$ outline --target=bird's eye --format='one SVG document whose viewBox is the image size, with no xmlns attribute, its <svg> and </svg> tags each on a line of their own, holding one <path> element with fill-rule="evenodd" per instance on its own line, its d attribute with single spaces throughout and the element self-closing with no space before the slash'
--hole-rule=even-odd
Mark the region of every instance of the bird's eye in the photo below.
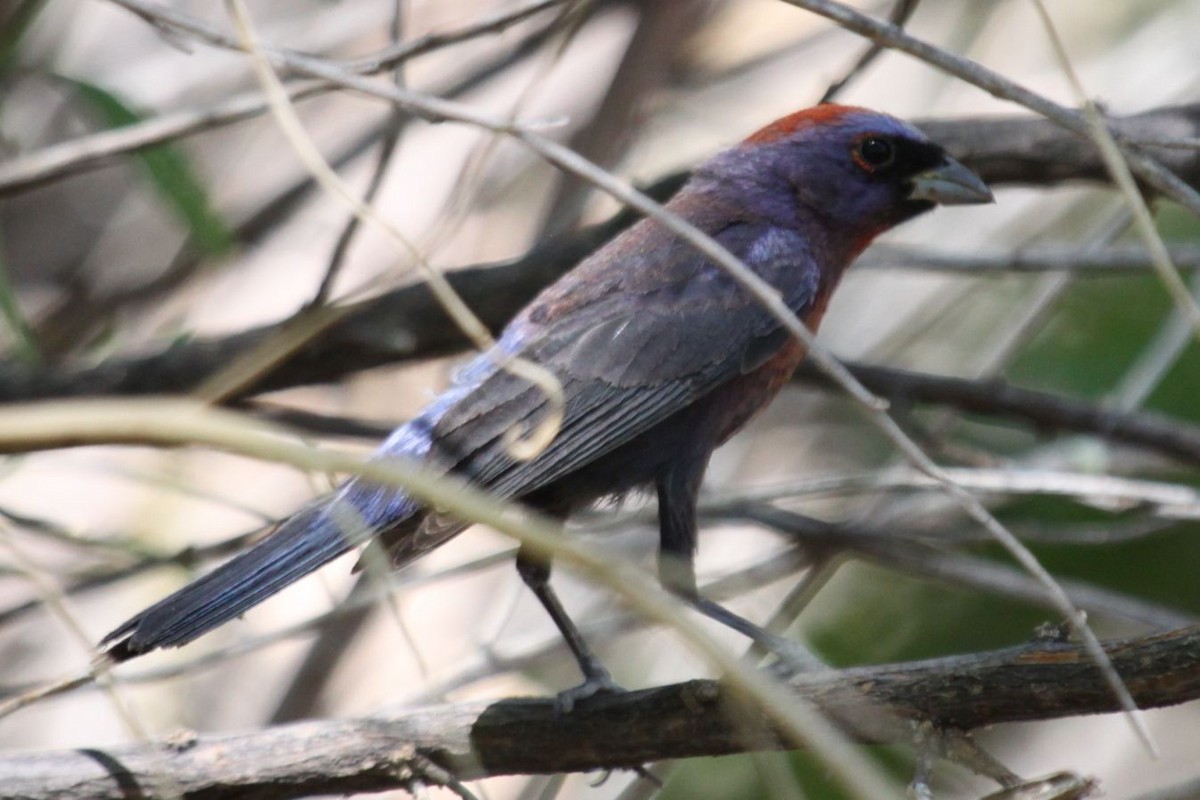
<svg viewBox="0 0 1200 800">
<path fill-rule="evenodd" d="M 895 150 L 893 144 L 888 140 L 878 136 L 867 136 L 858 143 L 857 156 L 865 166 L 871 169 L 879 169 L 889 165 L 895 160 Z"/>
</svg>

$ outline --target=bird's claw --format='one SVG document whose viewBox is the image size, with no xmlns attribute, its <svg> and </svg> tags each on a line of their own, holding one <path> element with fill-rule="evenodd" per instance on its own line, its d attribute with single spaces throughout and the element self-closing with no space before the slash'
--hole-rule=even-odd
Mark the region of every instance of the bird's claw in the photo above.
<svg viewBox="0 0 1200 800">
<path fill-rule="evenodd" d="M 960 730 L 941 728 L 930 722 L 923 722 L 916 725 L 915 736 L 918 757 L 916 771 L 908 795 L 915 800 L 931 800 L 933 793 L 930 782 L 934 764 L 938 759 L 944 759 L 970 770 L 977 775 L 996 781 L 1004 788 L 993 794 L 989 794 L 985 800 L 1079 800 L 1092 796 L 1098 787 L 1094 779 L 1068 772 L 1062 772 L 1026 781 L 1014 773 L 976 743 L 969 733 Z"/>
<path fill-rule="evenodd" d="M 1062 772 L 1030 780 L 1019 785 L 1006 788 L 996 793 L 988 795 L 982 800 L 1081 800 L 1095 795 L 1099 788 L 1095 779 L 1068 772 Z"/>
<path fill-rule="evenodd" d="M 597 695 L 606 694 L 616 694 L 625 693 L 625 689 L 615 682 L 606 670 L 589 675 L 581 685 L 560 692 L 556 698 L 556 712 L 560 715 L 565 715 L 571 713 L 578 702 Z"/>
<path fill-rule="evenodd" d="M 775 674 L 788 677 L 828 669 L 827 665 L 809 648 L 800 642 L 776 635 L 763 630 L 759 637 L 755 637 L 755 643 L 779 660 L 770 667 Z"/>
</svg>

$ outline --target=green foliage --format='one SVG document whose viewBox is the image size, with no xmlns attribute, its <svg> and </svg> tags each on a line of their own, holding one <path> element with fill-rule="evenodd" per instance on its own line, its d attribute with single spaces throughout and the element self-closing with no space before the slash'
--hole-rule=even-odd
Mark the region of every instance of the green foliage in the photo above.
<svg viewBox="0 0 1200 800">
<path fill-rule="evenodd" d="M 0 240 L 0 314 L 13 336 L 16 343 L 16 355 L 27 363 L 37 363 L 40 359 L 40 352 L 33 332 L 21 310 L 9 278 L 7 260 L 4 255 L 3 240 Z"/>
<path fill-rule="evenodd" d="M 193 170 L 185 155 L 178 147 L 171 145 L 159 145 L 139 151 L 134 157 L 144 167 L 154 186 L 189 230 L 195 246 L 205 255 L 221 255 L 233 246 L 233 237 L 227 225 L 214 209 L 205 187 Z M 144 117 L 112 93 L 92 84 L 76 80 L 67 81 L 110 128 L 119 128 L 140 122 Z"/>
<path fill-rule="evenodd" d="M 40 12 L 46 6 L 46 0 L 21 0 L 8 14 L 7 18 L 0 20 L 0 76 L 12 70 L 22 41 Z"/>
<path fill-rule="evenodd" d="M 1147 275 L 1077 281 L 1066 294 L 1050 319 L 1010 367 L 1006 375 L 1015 384 L 1100 399 L 1113 389 L 1144 350 L 1172 312 L 1172 302 L 1157 276 Z M 1150 396 L 1147 408 L 1192 420 L 1200 420 L 1200 405 L 1196 401 L 1200 387 L 1200 347 L 1193 341 Z M 1176 206 L 1166 205 L 1157 214 L 1158 227 L 1165 239 L 1172 242 L 1200 242 L 1200 223 Z"/>
</svg>

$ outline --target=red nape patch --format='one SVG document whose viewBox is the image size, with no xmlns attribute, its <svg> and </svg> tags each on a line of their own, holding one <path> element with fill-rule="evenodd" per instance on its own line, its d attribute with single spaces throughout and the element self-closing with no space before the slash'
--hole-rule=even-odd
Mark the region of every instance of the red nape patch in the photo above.
<svg viewBox="0 0 1200 800">
<path fill-rule="evenodd" d="M 767 143 L 780 140 L 805 127 L 831 124 L 848 115 L 870 112 L 866 109 L 859 107 L 834 104 L 824 104 L 799 111 L 781 118 L 762 128 L 744 140 L 747 144 Z"/>
</svg>

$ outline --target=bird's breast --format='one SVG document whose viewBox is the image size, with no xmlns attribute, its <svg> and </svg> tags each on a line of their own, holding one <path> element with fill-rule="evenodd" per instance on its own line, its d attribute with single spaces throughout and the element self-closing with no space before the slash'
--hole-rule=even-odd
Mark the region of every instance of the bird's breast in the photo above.
<svg viewBox="0 0 1200 800">
<path fill-rule="evenodd" d="M 789 379 L 806 354 L 804 345 L 795 338 L 789 338 L 776 354 L 754 370 L 739 377 L 717 390 L 720 396 L 714 399 L 717 408 L 716 439 L 718 444 L 722 443 L 743 427 L 753 415 L 770 403 Z"/>
<path fill-rule="evenodd" d="M 790 336 L 775 354 L 758 367 L 718 389 L 714 404 L 717 414 L 716 424 L 717 444 L 722 443 L 743 427 L 753 415 L 770 403 L 788 381 L 807 354 L 807 349 L 796 337 Z M 803 316 L 803 322 L 809 330 L 815 332 L 820 324 L 836 281 L 830 281 L 818 295 L 810 309 Z"/>
</svg>

